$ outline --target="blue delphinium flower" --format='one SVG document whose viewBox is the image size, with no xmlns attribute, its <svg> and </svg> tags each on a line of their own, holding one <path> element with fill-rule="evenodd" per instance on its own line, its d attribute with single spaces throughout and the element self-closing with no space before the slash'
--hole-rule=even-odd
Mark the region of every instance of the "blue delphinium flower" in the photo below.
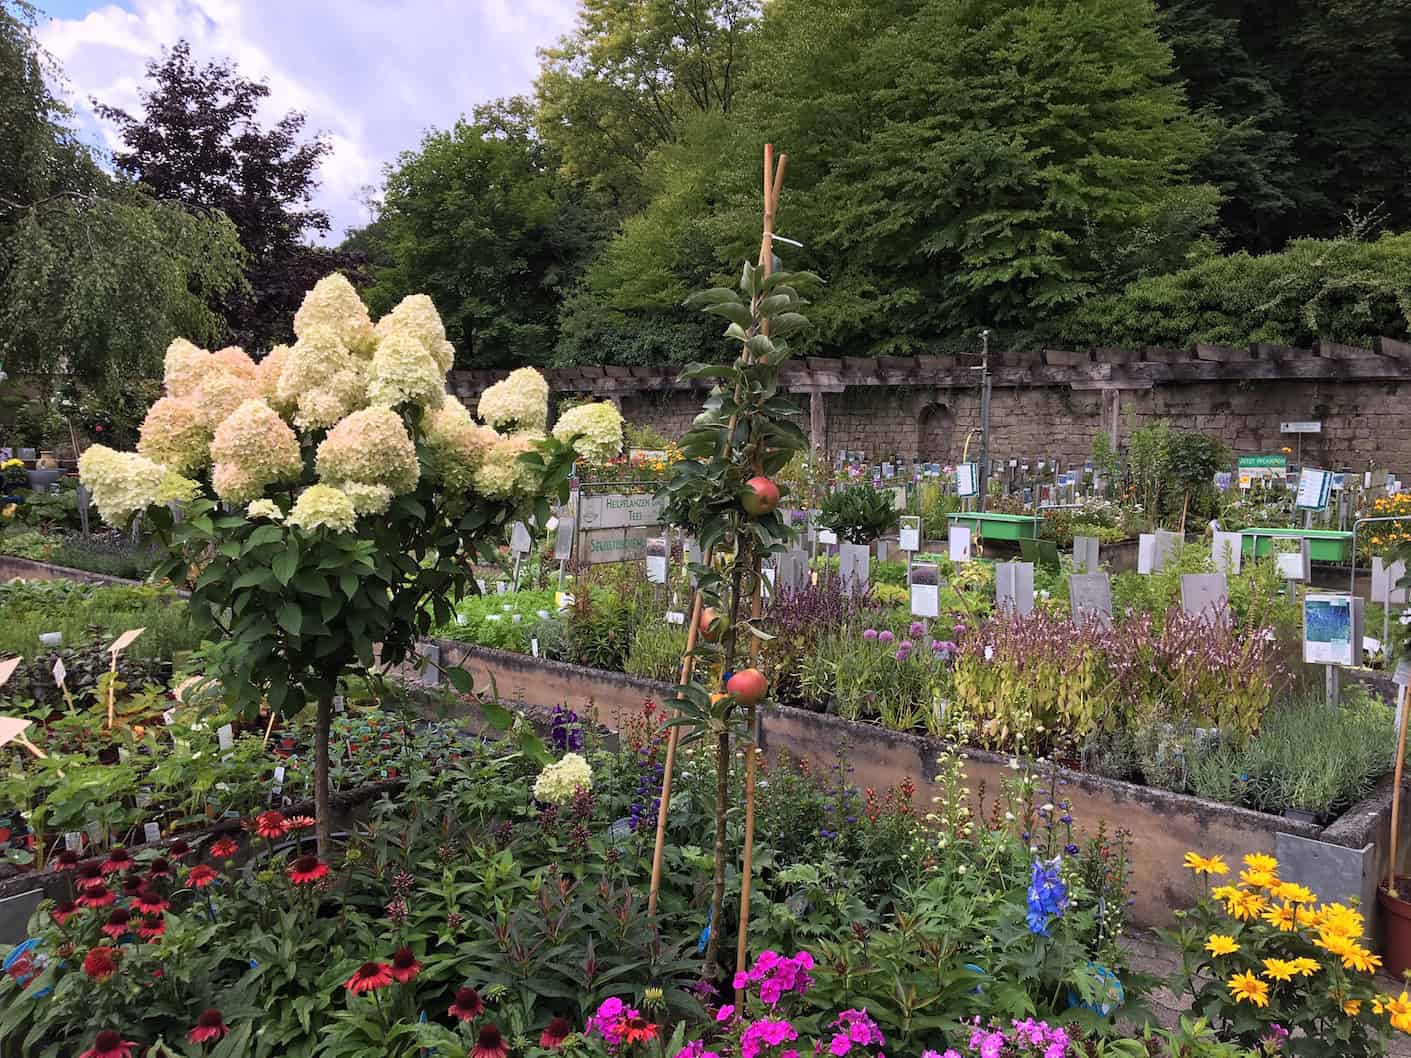
<svg viewBox="0 0 1411 1058">
<path fill-rule="evenodd" d="M 1059 858 L 1046 863 L 1036 859 L 1032 866 L 1031 882 L 1027 897 L 1027 923 L 1031 932 L 1044 937 L 1049 937 L 1048 926 L 1050 918 L 1062 915 L 1067 906 L 1068 891 L 1060 876 Z"/>
</svg>

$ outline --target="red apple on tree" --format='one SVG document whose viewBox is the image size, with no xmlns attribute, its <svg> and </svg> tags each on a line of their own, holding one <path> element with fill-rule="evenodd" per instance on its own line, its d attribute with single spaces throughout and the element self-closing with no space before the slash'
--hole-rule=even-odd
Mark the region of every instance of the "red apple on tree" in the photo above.
<svg viewBox="0 0 1411 1058">
<path fill-rule="evenodd" d="M 707 607 L 701 611 L 699 619 L 699 634 L 706 642 L 715 642 L 728 626 L 728 618 L 713 607 Z"/>
<path fill-rule="evenodd" d="M 765 697 L 768 687 L 768 681 L 762 672 L 755 668 L 747 668 L 733 674 L 726 683 L 726 690 L 740 702 L 746 705 L 758 704 Z"/>
<path fill-rule="evenodd" d="M 746 481 L 746 490 L 741 501 L 743 507 L 751 516 L 760 517 L 768 514 L 775 510 L 782 496 L 778 487 L 769 477 L 757 476 Z"/>
</svg>

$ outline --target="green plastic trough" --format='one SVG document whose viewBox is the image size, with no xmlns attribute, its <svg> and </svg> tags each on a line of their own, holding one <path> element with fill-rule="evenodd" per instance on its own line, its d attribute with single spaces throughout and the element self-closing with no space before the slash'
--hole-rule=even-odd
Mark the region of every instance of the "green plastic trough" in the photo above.
<svg viewBox="0 0 1411 1058">
<path fill-rule="evenodd" d="M 1284 528 L 1251 528 L 1243 530 L 1243 554 L 1266 558 L 1273 553 L 1273 537 L 1300 539 L 1305 538 L 1309 541 L 1309 556 L 1312 561 L 1341 562 L 1350 560 L 1353 534 L 1349 531 Z"/>
<path fill-rule="evenodd" d="M 1003 540 L 1014 541 L 1037 538 L 1041 517 L 1033 515 L 1017 515 L 993 513 L 964 512 L 947 515 L 952 524 L 969 527 L 973 533 L 987 540 Z"/>
</svg>

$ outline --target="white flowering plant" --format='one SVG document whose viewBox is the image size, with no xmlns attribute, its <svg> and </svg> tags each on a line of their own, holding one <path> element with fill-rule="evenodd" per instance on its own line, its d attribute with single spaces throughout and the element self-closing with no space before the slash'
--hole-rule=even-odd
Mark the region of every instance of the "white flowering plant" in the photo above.
<svg viewBox="0 0 1411 1058">
<path fill-rule="evenodd" d="M 251 716 L 263 704 L 288 715 L 317 704 L 316 796 L 321 840 L 326 840 L 328 736 L 334 695 L 345 673 L 403 662 L 435 624 L 449 621 L 459 597 L 476 590 L 471 562 L 492 556 L 509 523 L 532 515 L 547 522 L 549 495 L 566 496 L 577 436 L 545 437 L 547 383 L 524 368 L 490 405 L 508 434 L 478 423 L 444 385 L 454 355 L 433 304 L 423 295 L 411 295 L 375 325 L 350 282 L 335 273 L 313 287 L 296 316 L 294 345 L 277 347 L 257 362 L 236 347 L 210 353 L 178 338 L 165 357 L 164 392 L 143 422 L 137 454 L 93 446 L 80 460 L 80 474 L 105 520 L 122 526 L 143 517 L 168 550 L 157 575 L 191 588 L 190 614 L 214 643 L 206 652 L 207 675 L 219 682 L 230 705 Z M 469 674 L 454 668 L 447 676 L 460 691 L 471 691 Z M 509 724 L 507 711 L 482 702 L 491 722 Z M 530 733 L 525 744 L 542 753 Z"/>
</svg>

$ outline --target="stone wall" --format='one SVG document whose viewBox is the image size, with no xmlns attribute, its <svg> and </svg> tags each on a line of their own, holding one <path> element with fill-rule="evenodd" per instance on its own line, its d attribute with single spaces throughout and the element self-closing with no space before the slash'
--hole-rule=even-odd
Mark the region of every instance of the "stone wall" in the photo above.
<svg viewBox="0 0 1411 1058">
<path fill-rule="evenodd" d="M 1119 442 L 1134 430 L 1161 420 L 1223 439 L 1236 454 L 1273 453 L 1288 445 L 1310 464 L 1336 468 L 1382 467 L 1411 479 L 1411 360 L 1369 356 L 1354 361 L 1309 356 L 1306 360 L 1270 363 L 1262 361 L 1112 364 L 1089 361 L 997 370 L 993 393 L 991 454 L 994 459 L 1051 460 L 1077 465 L 1090 458 L 1095 437 L 1112 432 L 1114 414 Z M 861 451 L 872 461 L 898 456 L 945 463 L 959 460 L 969 436 L 971 459 L 978 454 L 980 416 L 979 375 L 960 364 L 937 372 L 913 371 L 915 382 L 883 361 L 827 361 L 844 368 L 821 372 L 802 368 L 784 381 L 801 408 L 800 424 L 831 457 L 843 449 Z M 556 395 L 597 396 L 615 400 L 630 423 L 653 426 L 668 437 L 680 437 L 700 409 L 704 391 L 675 384 L 670 369 L 623 369 L 590 378 L 585 370 L 549 373 Z M 464 373 L 452 381 L 471 408 L 489 376 Z M 1282 421 L 1321 421 L 1322 433 L 1297 437 L 1280 433 Z"/>
</svg>

